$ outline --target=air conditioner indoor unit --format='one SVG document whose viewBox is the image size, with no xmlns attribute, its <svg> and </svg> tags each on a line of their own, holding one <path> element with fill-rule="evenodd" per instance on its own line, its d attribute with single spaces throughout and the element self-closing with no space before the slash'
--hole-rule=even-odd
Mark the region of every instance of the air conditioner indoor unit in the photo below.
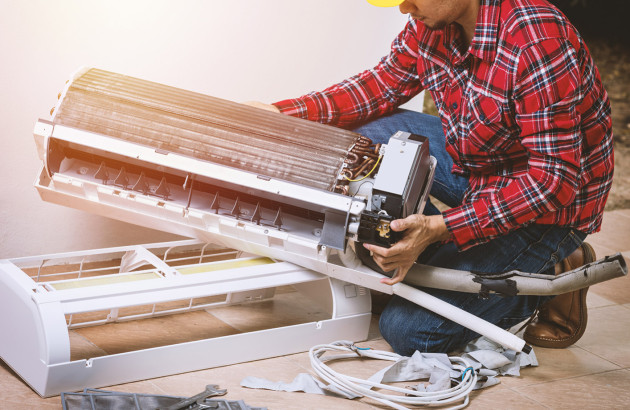
<svg viewBox="0 0 630 410">
<path fill-rule="evenodd" d="M 628 273 L 620 254 L 552 279 L 515 271 L 493 276 L 415 265 L 406 277 L 407 284 L 385 285 L 361 242 L 390 246 L 398 239 L 389 222 L 422 211 L 428 197 L 436 164 L 426 138 L 401 131 L 391 136 L 387 144 L 380 145 L 359 134 L 164 85 L 92 68 L 79 70 L 66 85 L 50 118 L 37 120 L 34 133 L 42 168 L 34 183 L 42 200 L 195 239 L 172 242 L 0 260 L 0 325 L 5 330 L 0 338 L 0 357 L 43 397 L 86 387 L 96 387 L 308 350 L 312 345 L 338 339 L 365 340 L 371 316 L 370 289 L 405 297 L 519 351 L 528 347 L 521 339 L 408 285 L 433 287 L 470 292 L 514 292 L 524 294 L 555 294 L 582 287 Z M 81 357 L 71 354 L 72 335 L 87 328 L 251 304 L 285 298 L 316 304 L 318 313 L 312 321 L 209 338 L 203 338 L 109 354 L 87 352 Z"/>
</svg>

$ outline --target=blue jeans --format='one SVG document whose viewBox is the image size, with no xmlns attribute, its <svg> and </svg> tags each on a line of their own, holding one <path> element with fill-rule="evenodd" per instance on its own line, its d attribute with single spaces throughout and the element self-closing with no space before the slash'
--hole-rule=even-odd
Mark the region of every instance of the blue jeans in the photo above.
<svg viewBox="0 0 630 410">
<path fill-rule="evenodd" d="M 525 272 L 553 274 L 554 265 L 577 249 L 587 236 L 583 233 L 571 228 L 547 225 L 529 224 L 488 242 L 460 252 L 452 242 L 444 244 L 434 244 L 421 254 L 418 263 L 459 270 L 490 273 L 498 273 L 516 269 Z M 381 334 L 398 354 L 411 356 L 416 349 L 422 352 L 449 352 L 462 347 L 480 335 L 472 331 L 402 298 L 394 296 L 381 314 L 379 325 Z M 438 160 L 431 195 L 448 206 L 455 207 L 462 203 L 463 196 L 469 184 L 467 178 L 450 173 L 454 162 L 445 149 L 445 139 L 439 118 L 411 111 L 399 110 L 394 113 L 358 127 L 355 131 L 370 138 L 375 142 L 385 143 L 396 131 L 404 131 L 429 137 L 430 154 Z M 538 306 L 550 298 L 542 296 L 525 296 L 503 297 L 493 294 L 487 299 L 482 299 L 475 294 L 444 290 L 424 288 L 422 290 L 435 296 L 502 328 L 507 329 L 528 318 Z M 425 208 L 425 214 L 439 214 L 438 209 L 429 202 Z"/>
</svg>

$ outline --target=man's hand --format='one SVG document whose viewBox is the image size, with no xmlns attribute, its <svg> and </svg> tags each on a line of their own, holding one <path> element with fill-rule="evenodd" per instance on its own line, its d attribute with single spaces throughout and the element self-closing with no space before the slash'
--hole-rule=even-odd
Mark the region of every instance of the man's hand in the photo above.
<svg viewBox="0 0 630 410">
<path fill-rule="evenodd" d="M 391 285 L 402 281 L 411 267 L 418 257 L 431 243 L 447 239 L 449 238 L 449 234 L 442 216 L 438 215 L 427 216 L 415 214 L 403 219 L 393 220 L 390 225 L 391 229 L 398 232 L 404 231 L 402 239 L 389 248 L 385 248 L 370 244 L 364 244 L 365 248 L 372 252 L 374 261 L 386 272 L 397 270 L 392 278 L 383 278 L 380 282 Z"/>
<path fill-rule="evenodd" d="M 275 106 L 271 104 L 268 104 L 257 101 L 245 101 L 247 102 L 242 102 L 242 104 L 262 109 L 273 112 L 280 113 L 280 110 Z"/>
</svg>

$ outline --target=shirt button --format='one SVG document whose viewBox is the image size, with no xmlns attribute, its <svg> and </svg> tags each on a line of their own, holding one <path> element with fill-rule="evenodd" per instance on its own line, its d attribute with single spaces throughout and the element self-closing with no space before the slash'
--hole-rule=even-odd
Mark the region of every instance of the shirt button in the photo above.
<svg viewBox="0 0 630 410">
<path fill-rule="evenodd" d="M 451 109 L 454 110 L 456 110 L 458 106 L 459 105 L 455 102 L 454 101 L 451 105 Z"/>
</svg>

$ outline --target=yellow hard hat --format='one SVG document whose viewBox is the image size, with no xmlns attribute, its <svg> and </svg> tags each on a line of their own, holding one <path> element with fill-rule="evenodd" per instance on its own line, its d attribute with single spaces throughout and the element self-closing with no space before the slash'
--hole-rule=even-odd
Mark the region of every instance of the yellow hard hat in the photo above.
<svg viewBox="0 0 630 410">
<path fill-rule="evenodd" d="M 368 2 L 369 3 L 375 6 L 382 7 L 391 7 L 400 5 L 405 0 L 367 0 Z"/>
</svg>

